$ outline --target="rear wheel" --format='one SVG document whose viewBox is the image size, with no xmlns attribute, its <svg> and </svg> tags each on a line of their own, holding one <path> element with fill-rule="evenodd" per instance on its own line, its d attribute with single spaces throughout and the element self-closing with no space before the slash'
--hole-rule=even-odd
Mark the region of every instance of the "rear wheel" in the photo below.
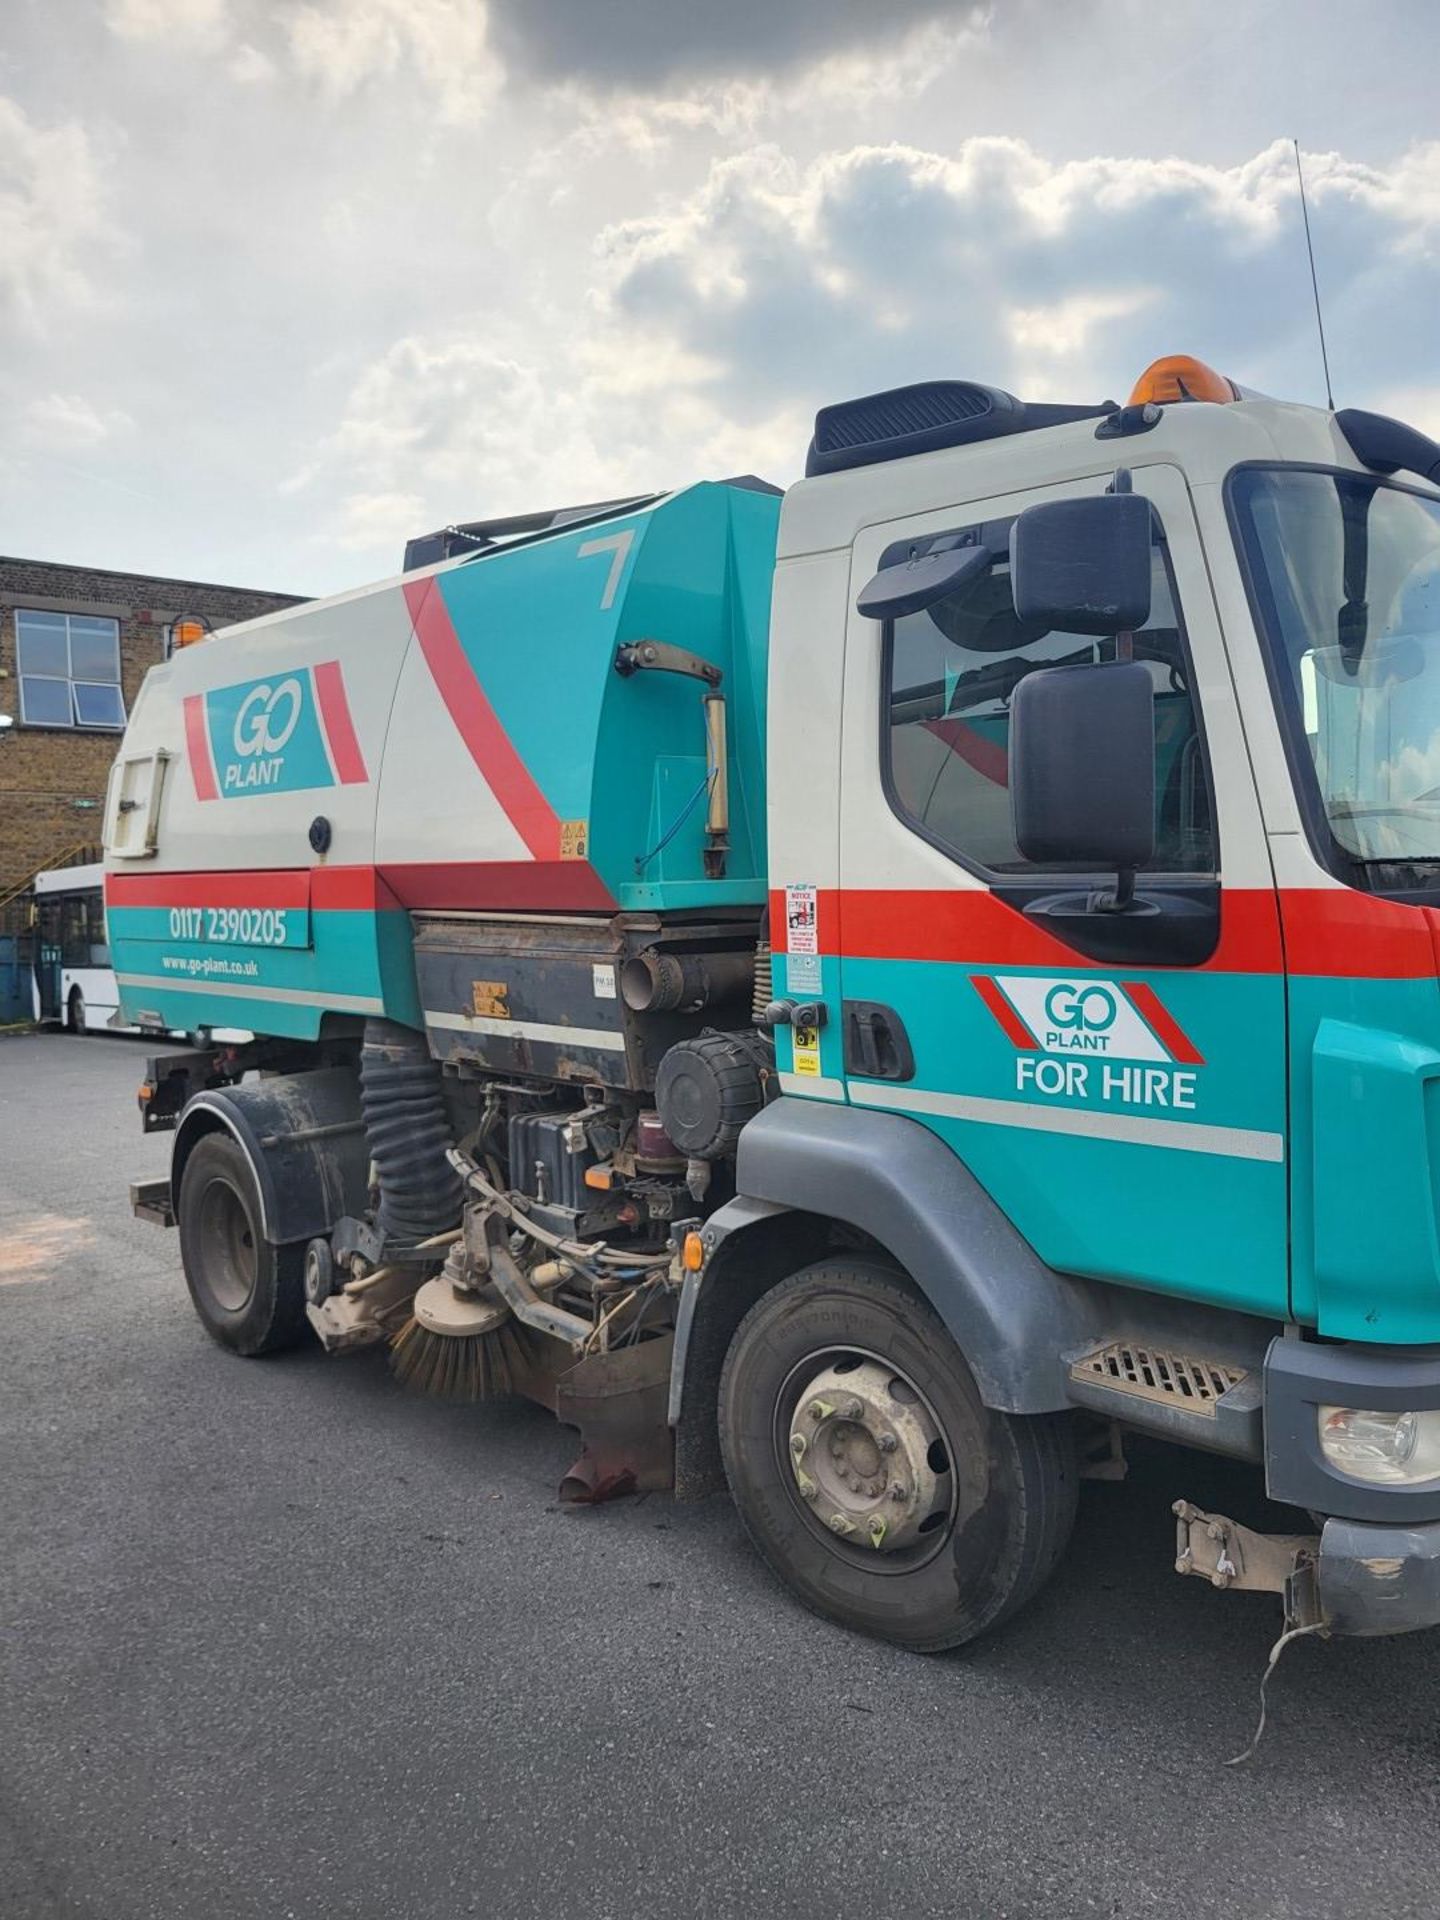
<svg viewBox="0 0 1440 1920">
<path fill-rule="evenodd" d="M 182 1260 L 188 1289 L 200 1319 L 214 1339 L 243 1356 L 257 1356 L 293 1345 L 304 1332 L 303 1247 L 276 1247 L 264 1238 L 260 1193 L 250 1161 L 234 1140 L 218 1132 L 200 1139 L 186 1162 L 180 1186 L 177 1215 Z"/>
<path fill-rule="evenodd" d="M 1075 1512 L 1076 1478 L 1070 1427 L 1063 1416 L 1019 1418 L 986 1410 L 965 1361 L 935 1315 L 897 1273 L 876 1263 L 837 1261 L 806 1268 L 763 1297 L 742 1322 L 727 1356 L 720 1391 L 720 1438 L 730 1486 L 746 1528 L 773 1570 L 807 1606 L 841 1623 L 919 1651 L 937 1651 L 973 1640 L 1021 1607 L 1048 1577 L 1068 1540 Z"/>
</svg>

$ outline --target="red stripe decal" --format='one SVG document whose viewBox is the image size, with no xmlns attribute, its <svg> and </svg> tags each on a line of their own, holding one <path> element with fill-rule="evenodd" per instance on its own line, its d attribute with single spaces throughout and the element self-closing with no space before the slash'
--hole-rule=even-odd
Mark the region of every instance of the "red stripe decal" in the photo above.
<svg viewBox="0 0 1440 1920">
<path fill-rule="evenodd" d="M 186 906 L 304 908 L 307 904 L 321 909 L 375 912 L 399 906 L 377 873 L 371 866 L 329 866 L 298 870 L 132 873 L 109 873 L 105 880 L 105 903 L 118 907 L 159 907 Z"/>
<path fill-rule="evenodd" d="M 1018 1049 L 1029 1051 L 1039 1051 L 1038 1043 L 1024 1025 L 994 980 L 987 975 L 971 975 L 971 982 L 990 1011 L 1007 1036 Z"/>
<path fill-rule="evenodd" d="M 476 765 L 536 861 L 556 861 L 560 854 L 560 822 L 505 732 L 463 650 L 434 578 L 405 584 L 404 593 L 419 644 L 445 704 Z"/>
<path fill-rule="evenodd" d="M 1160 1041 L 1177 1061 L 1183 1064 L 1199 1066 L 1205 1064 L 1204 1057 L 1195 1047 L 1149 985 L 1143 982 L 1123 981 L 1122 987 Z"/>
<path fill-rule="evenodd" d="M 367 782 L 368 774 L 355 731 L 339 661 L 328 661 L 315 665 L 312 670 L 319 712 L 338 780 L 343 784 L 362 784 Z"/>
<path fill-rule="evenodd" d="M 1434 910 L 1391 901 L 1339 887 L 1286 891 L 1279 896 L 1288 968 L 1292 974 L 1352 978 L 1416 978 L 1433 976 L 1437 961 L 1431 931 L 1435 921 Z"/>
<path fill-rule="evenodd" d="M 259 872 L 108 873 L 105 880 L 106 904 L 121 907 L 160 907 L 185 906 L 303 908 L 310 902 L 310 872 L 302 869 Z M 340 870 L 362 874 L 364 869 Z"/>
<path fill-rule="evenodd" d="M 517 861 L 485 863 L 421 863 L 385 864 L 379 871 L 401 905 L 414 910 L 548 911 L 613 912 L 616 903 L 590 864 L 582 861 Z"/>
<path fill-rule="evenodd" d="M 206 726 L 204 695 L 185 696 L 183 704 L 187 754 L 197 799 L 201 801 L 216 800 L 219 796 Z"/>
<path fill-rule="evenodd" d="M 119 908 L 189 906 L 303 908 L 307 903 L 316 910 L 373 912 L 409 909 L 542 910 L 612 912 L 616 904 L 587 862 L 415 863 L 382 868 L 366 866 L 323 866 L 297 870 L 133 873 L 109 873 L 105 879 L 106 903 Z"/>
<path fill-rule="evenodd" d="M 955 887 L 946 889 L 884 889 L 822 890 L 819 897 L 819 942 L 822 953 L 868 958 L 948 962 L 974 968 L 1034 968 L 1072 975 L 1113 971 L 1066 945 L 985 889 Z M 1222 898 L 1220 942 L 1214 954 L 1198 968 L 1184 971 L 1279 975 L 1284 971 L 1276 895 L 1263 889 L 1225 889 Z M 1386 975 L 1386 967 L 1346 966 L 1346 955 L 1336 950 L 1309 955 L 1316 964 L 1296 967 L 1291 944 L 1292 971 Z M 778 890 L 770 894 L 771 925 L 783 940 L 785 895 Z M 1412 975 L 1421 971 L 1416 947 L 1401 971 Z M 1420 909 L 1400 908 L 1395 911 L 1418 916 Z M 1291 932 L 1287 894 L 1287 941 Z"/>
</svg>

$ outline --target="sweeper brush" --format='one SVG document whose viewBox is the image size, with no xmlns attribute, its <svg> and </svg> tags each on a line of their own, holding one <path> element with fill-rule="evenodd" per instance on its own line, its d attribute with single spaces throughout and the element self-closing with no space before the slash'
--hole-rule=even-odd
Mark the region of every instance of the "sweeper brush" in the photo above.
<svg viewBox="0 0 1440 1920">
<path fill-rule="evenodd" d="M 415 1297 L 411 1316 L 391 1339 L 391 1365 L 396 1378 L 409 1389 L 449 1401 L 478 1401 L 514 1393 L 528 1368 L 529 1354 L 526 1334 L 492 1286 L 474 1290 L 455 1285 L 448 1269 L 422 1286 Z"/>
</svg>

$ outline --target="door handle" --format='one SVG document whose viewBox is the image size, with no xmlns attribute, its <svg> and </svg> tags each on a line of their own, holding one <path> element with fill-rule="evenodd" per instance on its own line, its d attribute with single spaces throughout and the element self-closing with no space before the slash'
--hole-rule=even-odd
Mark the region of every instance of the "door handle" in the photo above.
<svg viewBox="0 0 1440 1920">
<path fill-rule="evenodd" d="M 903 1082 L 913 1078 L 915 1070 L 913 1052 L 903 1022 L 894 1009 L 882 1003 L 866 1001 L 845 1001 L 844 1006 L 844 1059 L 847 1072 L 858 1077 Z"/>
</svg>

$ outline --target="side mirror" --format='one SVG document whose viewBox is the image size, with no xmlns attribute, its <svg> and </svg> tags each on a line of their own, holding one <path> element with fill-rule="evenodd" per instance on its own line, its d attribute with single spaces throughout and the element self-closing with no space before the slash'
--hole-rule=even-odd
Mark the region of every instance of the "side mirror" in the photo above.
<svg viewBox="0 0 1440 1920">
<path fill-rule="evenodd" d="M 900 618 L 919 611 L 954 592 L 988 570 L 994 558 L 988 547 L 971 545 L 931 551 L 880 570 L 867 584 L 856 600 L 856 609 L 863 617 L 880 621 Z"/>
<path fill-rule="evenodd" d="M 1417 429 L 1387 416 L 1363 410 L 1346 408 L 1335 414 L 1335 423 L 1358 458 L 1371 469 L 1387 475 L 1402 470 L 1414 473 L 1432 482 L 1440 478 L 1440 445 Z"/>
<path fill-rule="evenodd" d="M 1151 508 L 1145 497 L 1131 493 L 1114 493 L 1036 504 L 1018 514 L 1011 531 L 1011 578 L 1015 611 L 1021 622 L 1049 630 L 1109 636 L 1143 627 L 1149 617 L 1151 601 Z"/>
<path fill-rule="evenodd" d="M 1119 875 L 1111 910 L 1126 910 L 1133 899 L 1134 873 L 1154 856 L 1155 772 L 1153 681 L 1144 664 L 1127 662 L 1039 669 L 1028 674 L 1015 686 L 1011 706 L 1009 770 L 1014 837 L 1023 857 L 1044 868 L 1081 862 Z"/>
</svg>

